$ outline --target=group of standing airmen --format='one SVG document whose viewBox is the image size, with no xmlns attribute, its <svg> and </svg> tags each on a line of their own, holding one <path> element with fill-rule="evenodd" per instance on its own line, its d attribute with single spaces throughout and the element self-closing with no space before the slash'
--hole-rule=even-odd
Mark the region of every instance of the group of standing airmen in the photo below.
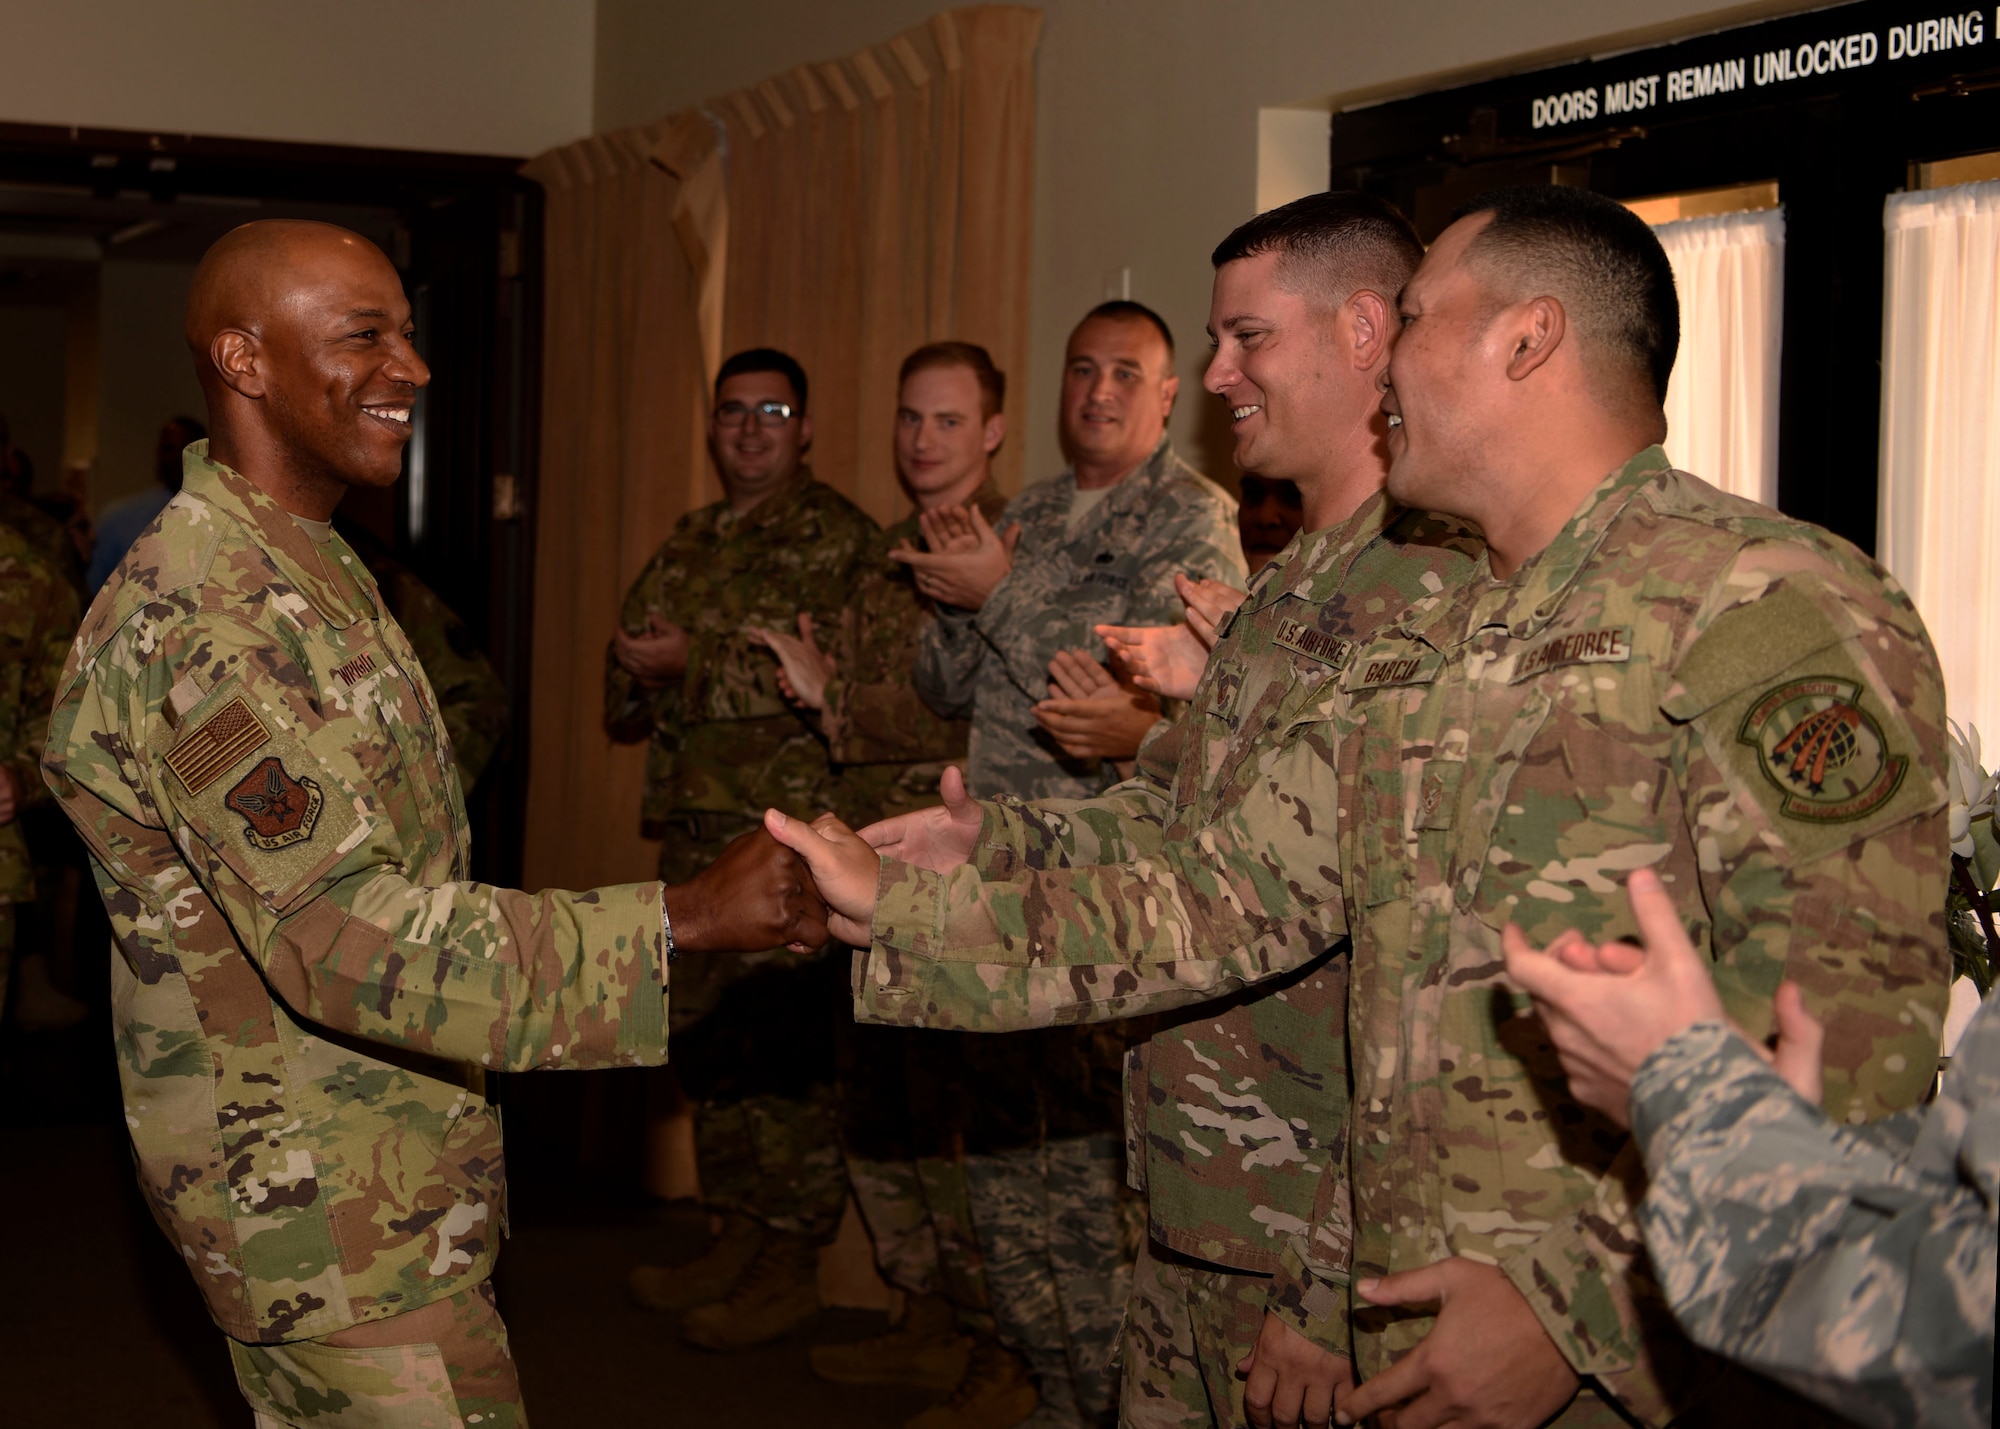
<svg viewBox="0 0 2000 1429">
<path fill-rule="evenodd" d="M 183 487 L 92 604 L 55 692 L 43 775 L 86 841 L 113 926 L 117 1052 L 142 1188 L 228 1337 L 241 1387 L 265 1424 L 525 1422 L 488 1276 L 506 1212 L 500 1142 L 483 1071 L 663 1063 L 672 1037 L 721 1234 L 695 1265 L 634 1274 L 635 1294 L 685 1309 L 688 1338 L 725 1349 L 795 1325 L 852 1183 L 888 1274 L 915 1296 L 901 1337 L 814 1358 L 835 1379 L 910 1365 L 952 1393 L 926 1423 L 1327 1424 L 1702 1423 L 1821 1414 L 1773 1381 L 1872 1422 L 1986 1423 L 1991 1407 L 1995 1037 L 1982 1020 L 1920 1130 L 1945 998 L 1943 684 L 1908 598 L 1851 546 L 1671 469 L 1660 406 L 1679 333 L 1670 269 L 1643 222 L 1589 193 L 1535 188 L 1485 196 L 1426 252 L 1400 214 L 1360 194 L 1320 194 L 1251 220 L 1218 247 L 1207 387 L 1230 407 L 1238 467 L 1299 491 L 1302 534 L 1250 579 L 1222 495 L 1167 446 L 1172 337 L 1136 304 L 1097 309 L 1070 336 L 1061 416 L 1071 470 L 993 512 L 1004 387 L 981 351 L 949 343 L 914 354 L 902 380 L 896 457 L 919 515 L 885 535 L 809 474 L 806 375 L 767 350 L 724 365 L 709 434 L 726 499 L 686 518 L 635 588 L 606 669 L 610 727 L 651 742 L 646 813 L 663 831 L 660 882 L 535 896 L 469 881 L 463 799 L 438 699 L 364 563 L 327 523 L 345 490 L 394 482 L 424 369 L 396 272 L 365 240 L 319 224 L 250 224 L 203 260 L 186 328 L 212 419 Z M 1644 1062 L 1619 1063 L 1606 989 L 1648 987 Z M 828 931 L 855 952 L 849 1030 Z M 1720 1019 L 1763 1038 L 1777 997 L 1775 1070 Z M 1808 1085 L 1798 1046 L 1823 1035 L 1824 1074 Z M 1826 1192 L 1818 1145 L 1852 1173 Z"/>
</svg>

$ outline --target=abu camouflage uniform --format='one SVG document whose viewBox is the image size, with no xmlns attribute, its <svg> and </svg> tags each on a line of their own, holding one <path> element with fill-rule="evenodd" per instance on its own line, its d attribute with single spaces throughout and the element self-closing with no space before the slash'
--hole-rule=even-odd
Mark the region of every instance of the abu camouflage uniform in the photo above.
<svg viewBox="0 0 2000 1429">
<path fill-rule="evenodd" d="M 261 1387 L 271 1356 L 314 1358 L 323 1373 L 356 1357 L 294 1349 L 473 1291 L 489 1276 L 505 1209 L 501 1128 L 481 1089 L 482 1071 L 651 1064 L 666 1057 L 663 903 L 659 884 L 528 894 L 468 881 L 468 831 L 447 737 L 420 666 L 357 557 L 335 535 L 316 542 L 262 490 L 190 446 L 184 489 L 127 556 L 93 606 L 58 690 L 42 772 L 87 845 L 113 930 L 112 1004 L 125 1111 L 144 1195 L 232 1343 L 245 1393 L 275 1418 L 289 1413 Z"/>
<path fill-rule="evenodd" d="M 388 609 L 416 653 L 436 698 L 449 739 L 462 790 L 469 795 L 502 743 L 509 724 L 508 694 L 489 660 L 479 648 L 466 622 L 422 580 L 373 540 L 349 542 L 368 567 Z"/>
<path fill-rule="evenodd" d="M 1569 927 L 1600 941 L 1636 935 L 1621 884 L 1634 867 L 1658 870 L 1738 1023 L 1763 1036 L 1778 981 L 1796 979 L 1828 1029 L 1827 1107 L 1837 1120 L 1860 1122 L 1916 1103 L 1933 1074 L 1949 964 L 1942 923 L 1946 849 L 1942 681 L 1911 602 L 1879 568 L 1837 538 L 1678 474 L 1653 447 L 1601 482 L 1556 538 L 1509 579 L 1493 581 L 1484 562 L 1438 614 L 1364 647 L 1343 675 L 1341 845 L 1352 936 L 1350 1189 L 1323 1262 L 1337 1297 L 1347 1234 L 1355 1275 L 1406 1272 L 1458 1254 L 1501 1267 L 1586 1385 L 1560 1423 L 1665 1422 L 1715 1390 L 1715 1373 L 1674 1329 L 1642 1249 L 1634 1208 L 1641 1166 L 1630 1139 L 1572 1102 L 1546 1034 L 1505 979 L 1499 932 L 1512 921 L 1538 946 Z M 1431 1316 L 1354 1310 L 1357 1370 L 1371 1376 L 1422 1340 Z M 1734 1391 L 1694 1412 L 1740 1419 L 1749 1398 Z"/>
<path fill-rule="evenodd" d="M 1060 649 L 1104 649 L 1093 628 L 1098 624 L 1151 625 L 1177 623 L 1183 614 L 1173 577 L 1180 572 L 1241 588 L 1247 582 L 1231 497 L 1180 459 L 1164 438 L 1152 457 L 1109 490 L 1071 538 L 1066 521 L 1078 489 L 1072 472 L 1032 486 L 1009 502 L 1001 524 L 1022 527 L 1009 573 L 976 613 L 945 607 L 923 633 L 913 681 L 927 703 L 941 714 L 972 718 L 967 787 L 978 797 L 1088 798 L 1102 791 L 1115 778 L 1108 764 L 1066 757 L 1034 718 L 1033 705 L 1048 696 L 1050 661 Z"/>
<path fill-rule="evenodd" d="M 1140 776 L 1093 802 L 989 805 L 973 863 L 946 876 L 886 865 L 871 956 L 860 991 L 863 1016 L 985 1029 L 1120 1017 L 1200 1003 L 1136 1049 L 1127 1069 L 1127 1127 L 1134 1179 L 1146 1190 L 1153 1244 L 1137 1273 L 1128 1332 L 1124 1413 L 1132 1424 L 1208 1423 L 1211 1407 L 1241 1416 L 1242 1384 L 1233 1371 L 1269 1309 L 1310 1335 L 1343 1348 L 1344 1313 L 1311 1312 L 1280 1266 L 1289 1236 L 1303 1232 L 1335 1195 L 1344 1146 L 1346 970 L 1335 822 L 1337 759 L 1328 710 L 1344 660 L 1382 626 L 1434 606 L 1469 568 L 1480 545 L 1454 524 L 1394 508 L 1378 494 L 1342 523 L 1301 537 L 1260 579 L 1222 632 L 1187 717 L 1143 752 Z"/>
<path fill-rule="evenodd" d="M 1632 1124 L 1651 1177 L 1639 1214 L 1657 1276 L 1680 1325 L 1703 1347 L 1788 1385 L 1848 1420 L 1889 1429 L 1915 1424 L 1983 1429 L 1993 1423 L 1996 1205 L 2000 1205 L 2000 1019 L 1991 993 L 1959 1043 L 1935 1103 L 1860 1126 L 1840 1125 L 1797 1096 L 1741 1036 L 1720 1022 L 1703 1023 L 1670 1039 L 1639 1067 L 1631 1086 Z"/>
<path fill-rule="evenodd" d="M 825 743 L 810 721 L 782 697 L 773 655 L 743 634 L 747 625 L 792 629 L 802 609 L 830 629 L 876 527 L 869 517 L 802 467 L 790 482 L 741 515 L 725 499 L 684 515 L 636 580 L 625 601 L 620 626 L 637 635 L 656 614 L 689 632 L 685 675 L 658 689 L 645 689 L 607 653 L 605 720 L 615 739 L 649 741 L 642 817 L 651 831 L 666 833 L 659 859 L 663 882 L 689 879 L 773 807 L 810 818 L 834 806 L 835 787 Z M 830 1239 L 846 1198 L 833 1109 L 833 1031 L 830 1017 L 806 1015 L 811 1004 L 838 998 L 838 972 L 778 950 L 680 961 L 673 970 L 673 1024 L 679 1080 L 697 1104 L 697 1151 L 705 1197 L 716 1207 L 742 1210 L 779 1229 Z"/>
<path fill-rule="evenodd" d="M 875 1246 L 878 1267 L 886 1280 L 911 1293 L 937 1296 L 948 1303 L 962 1328 L 990 1336 L 993 1323 L 983 1264 L 974 1234 L 965 1178 L 960 1105 L 967 1093 L 959 1038 L 858 1025 L 842 1020 L 841 1091 L 846 1174 Z M 923 548 L 921 526 L 915 513 L 873 539 L 837 625 L 822 638 L 837 671 L 827 682 L 821 722 L 839 782 L 839 813 L 853 828 L 936 803 L 943 770 L 966 755 L 970 722 L 935 715 L 912 687 L 910 673 L 923 627 L 933 618 L 933 607 L 915 588 L 913 569 L 887 554 L 901 543 Z M 989 478 L 970 499 L 990 521 L 998 521 L 1006 502 Z"/>
<path fill-rule="evenodd" d="M 0 1009 L 6 1004 L 17 933 L 17 909 L 37 898 L 34 864 L 20 813 L 47 800 L 47 790 L 40 776 L 40 755 L 47 731 L 48 714 L 78 620 L 77 593 L 28 538 L 11 527 L 0 524 L 0 765 L 15 776 L 17 816 L 0 826 Z"/>
</svg>

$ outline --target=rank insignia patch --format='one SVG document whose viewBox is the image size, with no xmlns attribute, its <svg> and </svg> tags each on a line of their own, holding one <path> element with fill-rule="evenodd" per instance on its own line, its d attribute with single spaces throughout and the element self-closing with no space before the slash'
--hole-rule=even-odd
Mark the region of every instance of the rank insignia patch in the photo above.
<svg viewBox="0 0 2000 1429">
<path fill-rule="evenodd" d="M 245 699 L 238 695 L 181 738 L 164 758 L 191 795 L 197 795 L 268 740 L 268 731 Z"/>
<path fill-rule="evenodd" d="M 1785 795 L 1780 810 L 1789 817 L 1811 822 L 1836 823 L 1863 818 L 1893 797 L 1909 767 L 1907 757 L 1890 752 L 1876 721 L 1860 706 L 1861 687 L 1853 681 L 1823 676 L 1792 679 L 1766 692 L 1752 704 L 1738 733 L 1739 742 L 1757 747 L 1764 776 Z"/>
<path fill-rule="evenodd" d="M 246 818 L 245 839 L 253 847 L 270 853 L 310 840 L 324 804 L 320 786 L 311 778 L 290 776 L 275 755 L 262 760 L 223 798 L 226 807 Z"/>
</svg>

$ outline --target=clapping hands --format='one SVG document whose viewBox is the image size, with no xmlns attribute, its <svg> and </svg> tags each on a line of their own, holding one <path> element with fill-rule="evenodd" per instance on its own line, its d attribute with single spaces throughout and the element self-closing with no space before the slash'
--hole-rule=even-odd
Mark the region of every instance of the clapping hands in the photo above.
<svg viewBox="0 0 2000 1429">
<path fill-rule="evenodd" d="M 977 506 L 946 506 L 919 514 L 919 522 L 928 550 L 919 550 L 905 543 L 889 551 L 890 557 L 912 567 L 918 592 L 938 603 L 966 610 L 979 610 L 1009 572 L 1022 527 L 1014 523 L 997 535 Z"/>
</svg>

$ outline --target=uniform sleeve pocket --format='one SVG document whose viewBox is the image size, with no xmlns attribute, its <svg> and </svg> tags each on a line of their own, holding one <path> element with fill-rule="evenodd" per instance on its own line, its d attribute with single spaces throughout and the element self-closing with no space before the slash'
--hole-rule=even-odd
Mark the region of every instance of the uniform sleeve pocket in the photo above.
<svg viewBox="0 0 2000 1429">
<path fill-rule="evenodd" d="M 237 682 L 222 684 L 186 716 L 158 754 L 165 769 L 163 783 L 184 823 L 271 912 L 281 914 L 333 874 L 376 825 L 355 786 L 324 753 L 325 725 L 309 729 L 296 709 L 277 709 Z"/>
</svg>

